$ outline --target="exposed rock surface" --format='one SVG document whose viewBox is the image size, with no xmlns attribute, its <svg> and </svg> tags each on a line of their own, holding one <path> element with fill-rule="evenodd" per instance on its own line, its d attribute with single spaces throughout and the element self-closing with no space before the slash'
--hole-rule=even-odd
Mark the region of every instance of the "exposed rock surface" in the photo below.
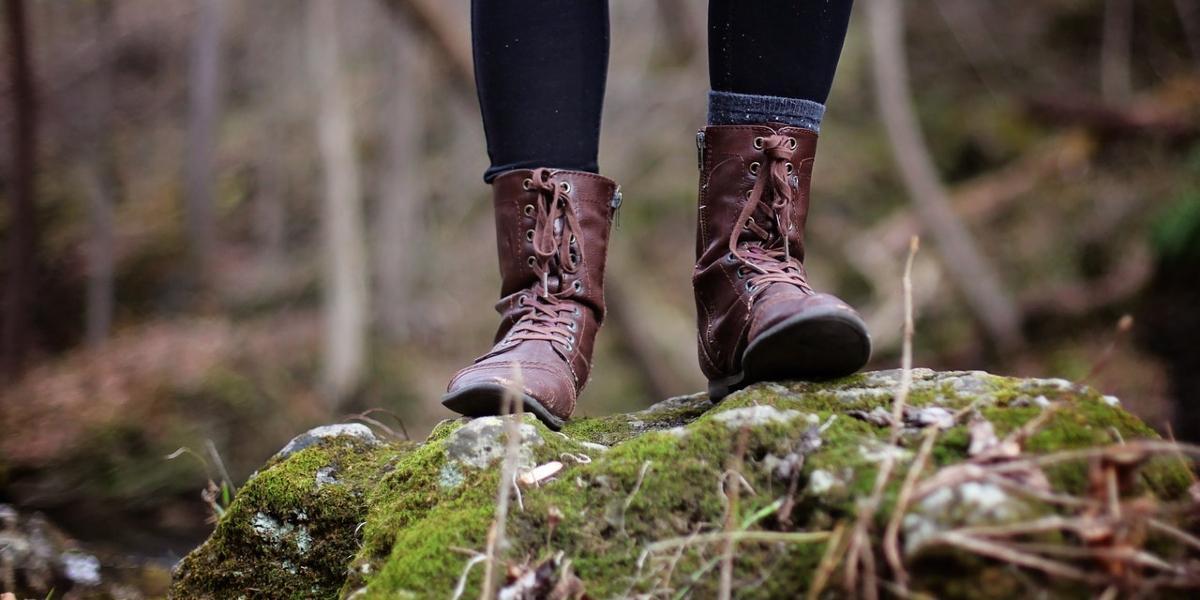
<svg viewBox="0 0 1200 600">
<path fill-rule="evenodd" d="M 1062 380 L 1012 379 L 976 372 L 939 373 L 916 369 L 899 445 L 889 445 L 892 400 L 899 371 L 868 373 L 829 383 L 772 383 L 753 386 L 713 406 L 704 395 L 673 398 L 637 413 L 574 420 L 556 434 L 528 416 L 521 425 L 517 458 L 523 478 L 506 523 L 507 544 L 500 552 L 512 575 L 501 597 L 593 597 L 715 596 L 722 545 L 703 535 L 721 533 L 727 504 L 721 485 L 741 485 L 733 529 L 782 537 L 739 541 L 732 574 L 742 597 L 802 597 L 812 585 L 830 538 L 823 534 L 853 520 L 859 502 L 870 495 L 878 468 L 886 459 L 899 461 L 872 531 L 876 543 L 926 431 L 938 429 L 922 484 L 957 464 L 992 465 L 1063 450 L 1158 438 L 1150 428 L 1097 392 Z M 504 418 L 443 421 L 423 443 L 383 442 L 363 431 L 301 437 L 307 444 L 276 456 L 242 487 L 211 538 L 179 564 L 172 591 L 179 598 L 300 597 L 478 597 L 484 569 L 480 556 L 487 544 L 505 450 Z M 999 480 L 981 478 L 968 469 L 915 499 L 902 520 L 901 537 L 913 589 L 943 597 L 1011 597 L 1036 589 L 1086 597 L 1097 589 L 947 546 L 943 533 L 966 526 L 1013 524 L 1078 510 L 1046 499 L 1069 496 L 1091 502 L 1095 467 L 1086 460 L 1066 460 L 1043 468 L 1007 469 Z M 1127 462 L 1117 494 L 1154 496 L 1162 504 L 1187 497 L 1191 476 L 1176 455 Z M 1170 539 L 1151 539 L 1156 555 L 1184 565 L 1187 551 Z M 827 596 L 842 594 L 840 569 L 825 588 Z M 726 472 L 735 456 L 742 459 L 737 474 Z M 877 552 L 880 574 L 888 576 L 882 553 Z"/>
<path fill-rule="evenodd" d="M 105 560 L 69 537 L 41 514 L 20 512 L 8 504 L 0 504 L 0 591 L 12 594 L 1 598 L 54 598 L 139 600 L 149 595 L 153 597 L 163 594 L 168 586 L 167 567 L 104 556 Z"/>
</svg>

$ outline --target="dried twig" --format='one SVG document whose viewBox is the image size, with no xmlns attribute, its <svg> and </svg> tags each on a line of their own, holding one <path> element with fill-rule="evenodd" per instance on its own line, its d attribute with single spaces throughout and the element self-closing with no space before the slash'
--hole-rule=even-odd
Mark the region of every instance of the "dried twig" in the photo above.
<svg viewBox="0 0 1200 600">
<path fill-rule="evenodd" d="M 1125 314 L 1118 321 L 1114 336 L 1096 360 L 1087 374 L 1079 383 L 1086 384 L 1102 373 L 1110 362 L 1118 345 L 1122 340 L 1132 329 L 1134 322 L 1133 316 Z"/>
</svg>

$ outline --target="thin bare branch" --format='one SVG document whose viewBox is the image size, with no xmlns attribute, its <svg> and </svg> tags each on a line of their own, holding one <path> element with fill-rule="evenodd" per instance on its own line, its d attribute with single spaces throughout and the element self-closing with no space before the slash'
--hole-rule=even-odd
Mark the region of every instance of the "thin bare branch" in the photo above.
<svg viewBox="0 0 1200 600">
<path fill-rule="evenodd" d="M 1017 305 L 1007 292 L 995 268 L 979 250 L 970 232 L 951 208 L 949 196 L 940 179 L 917 120 L 909 89 L 903 33 L 904 25 L 903 12 L 899 0 L 872 0 L 867 6 L 877 104 L 893 148 L 893 154 L 909 192 L 915 211 L 934 239 L 946 269 L 991 340 L 1001 349 L 1010 350 L 1023 344 Z"/>
</svg>

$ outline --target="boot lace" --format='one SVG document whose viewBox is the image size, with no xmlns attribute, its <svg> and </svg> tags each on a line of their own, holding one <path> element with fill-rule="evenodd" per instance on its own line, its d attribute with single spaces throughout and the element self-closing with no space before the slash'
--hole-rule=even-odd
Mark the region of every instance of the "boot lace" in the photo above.
<svg viewBox="0 0 1200 600">
<path fill-rule="evenodd" d="M 789 160 L 797 144 L 795 138 L 775 134 L 754 139 L 755 148 L 763 151 L 766 157 L 765 164 L 751 163 L 750 170 L 756 181 L 730 235 L 728 260 L 743 263 L 737 270 L 738 278 L 746 278 L 745 288 L 754 300 L 773 283 L 790 284 L 808 292 L 812 291 L 807 282 L 803 264 L 790 253 L 789 233 L 795 228 L 790 218 L 795 188 L 790 181 L 793 176 L 794 167 Z"/>
<path fill-rule="evenodd" d="M 566 300 L 575 293 L 582 291 L 582 283 L 577 279 L 572 286 L 562 286 L 562 274 L 576 274 L 582 261 L 582 246 L 577 236 L 583 233 L 572 207 L 571 184 L 565 181 L 554 183 L 548 169 L 536 169 L 523 183 L 526 190 L 538 192 L 535 208 L 535 224 L 530 234 L 534 252 L 528 261 L 540 278 L 531 291 L 519 297 L 518 303 L 527 309 L 506 335 L 499 348 L 488 356 L 505 351 L 522 341 L 548 341 L 564 361 L 577 343 L 576 334 L 582 314 L 579 306 Z"/>
</svg>

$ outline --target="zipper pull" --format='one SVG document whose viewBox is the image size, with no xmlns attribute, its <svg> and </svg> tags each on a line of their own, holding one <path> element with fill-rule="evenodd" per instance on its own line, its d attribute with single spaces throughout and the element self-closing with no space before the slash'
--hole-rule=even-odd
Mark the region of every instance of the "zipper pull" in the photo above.
<svg viewBox="0 0 1200 600">
<path fill-rule="evenodd" d="M 698 170 L 702 170 L 704 162 L 704 145 L 705 133 L 704 129 L 698 130 L 696 135 L 697 157 L 697 164 Z"/>
<path fill-rule="evenodd" d="M 613 210 L 617 228 L 620 226 L 620 210 L 623 200 L 623 195 L 620 186 L 618 185 L 615 190 L 612 198 L 610 204 Z"/>
</svg>

